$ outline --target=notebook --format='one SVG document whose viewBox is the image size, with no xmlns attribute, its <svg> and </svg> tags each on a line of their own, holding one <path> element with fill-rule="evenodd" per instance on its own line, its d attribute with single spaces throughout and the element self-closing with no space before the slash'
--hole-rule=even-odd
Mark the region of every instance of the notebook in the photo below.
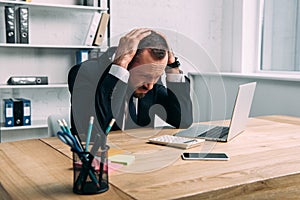
<svg viewBox="0 0 300 200">
<path fill-rule="evenodd" d="M 254 94 L 256 86 L 256 82 L 239 85 L 238 92 L 236 98 L 235 103 L 230 122 L 230 126 L 220 126 L 200 124 L 193 124 L 190 128 L 180 131 L 175 134 L 177 136 L 197 138 L 203 138 L 207 140 L 222 142 L 227 142 L 238 135 L 244 131 L 249 115 Z"/>
</svg>

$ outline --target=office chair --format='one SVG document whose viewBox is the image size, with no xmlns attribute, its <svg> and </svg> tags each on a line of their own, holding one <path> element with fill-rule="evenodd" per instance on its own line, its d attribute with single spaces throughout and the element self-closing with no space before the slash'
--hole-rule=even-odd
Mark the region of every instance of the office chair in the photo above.
<svg viewBox="0 0 300 200">
<path fill-rule="evenodd" d="M 61 119 L 65 119 L 69 126 L 70 126 L 70 119 L 69 114 L 64 114 L 66 115 L 60 114 L 62 115 L 58 114 L 51 114 L 53 115 L 49 115 L 47 119 L 48 129 L 48 135 L 49 137 L 53 137 L 57 135 L 57 132 L 61 130 L 59 125 L 57 121 L 57 120 Z"/>
</svg>

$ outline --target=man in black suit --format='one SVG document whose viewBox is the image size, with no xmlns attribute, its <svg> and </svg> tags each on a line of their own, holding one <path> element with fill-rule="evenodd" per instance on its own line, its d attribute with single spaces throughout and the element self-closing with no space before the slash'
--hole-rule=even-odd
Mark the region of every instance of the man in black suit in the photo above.
<svg viewBox="0 0 300 200">
<path fill-rule="evenodd" d="M 186 128 L 190 126 L 193 121 L 192 114 L 192 104 L 190 96 L 190 81 L 182 72 L 179 68 L 180 64 L 169 48 L 166 38 L 161 34 L 152 30 L 143 28 L 133 30 L 121 38 L 117 48 L 110 49 L 97 59 L 84 62 L 72 68 L 69 73 L 68 82 L 72 100 L 72 111 L 71 118 L 73 131 L 83 132 L 87 130 L 88 116 L 96 116 L 95 132 L 104 132 L 111 119 L 115 117 L 116 121 L 111 130 L 116 130 L 143 127 L 153 127 L 155 115 L 159 116 L 168 123 L 176 128 Z M 162 82 L 162 75 L 166 73 L 166 87 Z"/>
</svg>

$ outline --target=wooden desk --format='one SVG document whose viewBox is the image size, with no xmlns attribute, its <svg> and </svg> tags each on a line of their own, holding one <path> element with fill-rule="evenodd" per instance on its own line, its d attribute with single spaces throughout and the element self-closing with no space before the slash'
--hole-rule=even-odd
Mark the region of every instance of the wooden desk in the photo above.
<svg viewBox="0 0 300 200">
<path fill-rule="evenodd" d="M 75 194 L 72 191 L 73 177 L 72 164 L 72 160 L 68 157 L 42 141 L 35 139 L 15 142 L 1 143 L 0 146 L 0 200 L 21 200 L 28 199 L 32 200 L 51 199 L 57 199 L 61 200 L 70 199 L 93 199 L 97 198 L 106 199 L 133 199 L 112 185 L 110 185 L 109 191 L 108 191 L 100 195 L 88 195 L 84 196 Z M 70 149 L 66 146 L 65 144 L 65 149 Z M 61 142 L 57 139 L 57 143 Z"/>
<path fill-rule="evenodd" d="M 121 148 L 136 155 L 137 160 L 127 168 L 123 168 L 110 174 L 110 190 L 102 194 L 82 196 L 72 193 L 72 176 L 70 152 L 68 147 L 55 138 L 4 143 L 0 143 L 0 199 L 41 199 L 45 198 L 58 199 L 144 199 L 258 199 L 295 199 L 300 196 L 300 118 L 280 116 L 268 116 L 250 119 L 246 131 L 228 143 L 206 143 L 199 147 L 188 150 L 191 151 L 200 151 L 204 148 L 211 148 L 213 152 L 226 152 L 230 157 L 230 161 L 184 161 L 179 156 L 182 150 L 175 149 L 170 151 L 171 147 L 147 144 L 147 134 L 151 134 L 154 130 L 144 130 L 128 134 L 117 132 L 109 134 L 109 142 L 112 146 Z M 163 130 L 158 134 L 173 134 L 174 130 Z"/>
</svg>

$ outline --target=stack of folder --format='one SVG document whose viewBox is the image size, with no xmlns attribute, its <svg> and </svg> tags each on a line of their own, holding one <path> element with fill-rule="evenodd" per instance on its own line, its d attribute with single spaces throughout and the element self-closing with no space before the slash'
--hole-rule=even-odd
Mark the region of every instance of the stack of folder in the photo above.
<svg viewBox="0 0 300 200">
<path fill-rule="evenodd" d="M 16 8 L 15 6 L 5 6 L 4 11 L 5 9 L 5 18 L 6 38 L 6 42 L 9 43 L 21 43 L 28 44 L 29 42 L 29 9 L 26 7 L 20 7 Z"/>
<path fill-rule="evenodd" d="M 89 29 L 86 37 L 84 45 L 91 46 L 95 45 L 96 46 L 100 46 L 102 43 L 103 42 L 107 26 L 109 19 L 109 15 L 108 13 L 104 13 L 100 14 L 99 12 L 94 12 L 94 14 L 90 23 Z"/>
<path fill-rule="evenodd" d="M 5 127 L 22 126 L 27 125 L 31 125 L 31 102 L 29 99 L 21 98 L 12 98 L 8 99 L 3 99 L 4 103 L 4 111 L 5 123 Z"/>
</svg>

